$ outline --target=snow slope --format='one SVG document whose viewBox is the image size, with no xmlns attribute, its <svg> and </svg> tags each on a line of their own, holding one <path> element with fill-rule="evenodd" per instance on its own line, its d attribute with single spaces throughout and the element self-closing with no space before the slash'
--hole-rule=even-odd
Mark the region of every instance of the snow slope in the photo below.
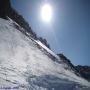
<svg viewBox="0 0 90 90">
<path fill-rule="evenodd" d="M 14 22 L 10 20 L 8 20 L 0 19 L 0 90 L 7 90 L 5 89 L 12 90 L 90 90 L 90 83 L 82 78 L 77 76 L 72 72 L 68 70 L 65 70 L 63 62 L 60 60 L 59 60 L 58 56 L 53 53 L 52 51 L 47 48 L 39 41 L 37 41 L 27 35 L 23 33 L 19 30 L 15 28 L 15 27 L 13 24 Z M 19 29 L 21 28 L 19 26 Z M 23 30 L 22 28 L 21 29 L 22 30 Z M 52 58 L 53 57 L 55 58 Z"/>
</svg>

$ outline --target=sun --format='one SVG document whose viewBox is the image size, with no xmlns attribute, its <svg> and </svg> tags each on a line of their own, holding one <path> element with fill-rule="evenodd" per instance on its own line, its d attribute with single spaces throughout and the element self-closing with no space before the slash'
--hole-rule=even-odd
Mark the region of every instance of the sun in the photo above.
<svg viewBox="0 0 90 90">
<path fill-rule="evenodd" d="M 41 11 L 41 16 L 42 20 L 46 22 L 50 22 L 52 18 L 52 8 L 50 4 L 46 4 L 42 6 Z"/>
</svg>

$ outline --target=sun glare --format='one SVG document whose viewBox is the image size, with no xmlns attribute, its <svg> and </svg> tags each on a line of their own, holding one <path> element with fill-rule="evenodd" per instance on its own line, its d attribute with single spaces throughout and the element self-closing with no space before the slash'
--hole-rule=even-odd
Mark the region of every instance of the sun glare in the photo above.
<svg viewBox="0 0 90 90">
<path fill-rule="evenodd" d="M 41 9 L 41 16 L 42 20 L 46 22 L 50 22 L 52 18 L 52 8 L 49 4 L 45 4 Z"/>
</svg>

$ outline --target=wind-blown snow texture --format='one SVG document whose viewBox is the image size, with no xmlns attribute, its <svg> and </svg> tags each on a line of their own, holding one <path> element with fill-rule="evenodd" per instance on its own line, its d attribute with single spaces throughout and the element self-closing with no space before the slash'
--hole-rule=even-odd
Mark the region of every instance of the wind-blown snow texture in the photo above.
<svg viewBox="0 0 90 90">
<path fill-rule="evenodd" d="M 28 37 L 19 30 L 15 28 L 15 27 L 13 24 L 14 22 L 10 20 L 8 20 L 0 19 L 0 90 L 8 89 L 15 90 L 90 90 L 90 83 L 82 78 L 75 75 L 74 72 L 73 72 L 69 70 L 65 70 L 63 62 L 60 60 L 59 60 L 58 56 L 53 53 L 52 51 L 47 48 L 39 41 L 37 41 L 30 37 Z M 22 27 L 21 30 L 23 30 Z M 20 30 L 20 27 L 19 28 Z"/>
</svg>

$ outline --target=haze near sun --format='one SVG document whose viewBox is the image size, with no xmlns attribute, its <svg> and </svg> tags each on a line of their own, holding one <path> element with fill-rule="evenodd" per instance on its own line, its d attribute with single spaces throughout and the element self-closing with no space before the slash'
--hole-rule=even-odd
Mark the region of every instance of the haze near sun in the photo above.
<svg viewBox="0 0 90 90">
<path fill-rule="evenodd" d="M 44 4 L 41 8 L 41 19 L 45 22 L 50 22 L 52 18 L 52 8 L 50 4 Z"/>
</svg>

